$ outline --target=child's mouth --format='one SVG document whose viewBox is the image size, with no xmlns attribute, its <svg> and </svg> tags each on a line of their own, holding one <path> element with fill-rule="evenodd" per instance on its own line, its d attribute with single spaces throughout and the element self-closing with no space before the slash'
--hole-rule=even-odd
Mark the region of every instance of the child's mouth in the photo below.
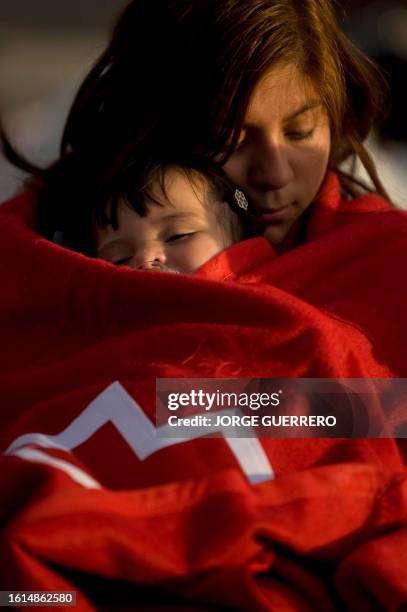
<svg viewBox="0 0 407 612">
<path fill-rule="evenodd" d="M 136 269 L 141 271 L 156 272 L 162 272 L 179 274 L 182 272 L 179 270 L 177 270 L 157 261 L 153 261 L 149 262 L 145 262 Z"/>
</svg>

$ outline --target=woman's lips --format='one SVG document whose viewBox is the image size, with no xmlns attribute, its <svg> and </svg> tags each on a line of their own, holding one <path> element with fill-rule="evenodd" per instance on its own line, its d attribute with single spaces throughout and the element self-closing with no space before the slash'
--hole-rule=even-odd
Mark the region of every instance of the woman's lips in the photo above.
<svg viewBox="0 0 407 612">
<path fill-rule="evenodd" d="M 265 225 L 267 225 L 284 221 L 289 218 L 290 212 L 291 204 L 279 208 L 275 210 L 265 209 L 259 209 L 259 220 Z"/>
</svg>

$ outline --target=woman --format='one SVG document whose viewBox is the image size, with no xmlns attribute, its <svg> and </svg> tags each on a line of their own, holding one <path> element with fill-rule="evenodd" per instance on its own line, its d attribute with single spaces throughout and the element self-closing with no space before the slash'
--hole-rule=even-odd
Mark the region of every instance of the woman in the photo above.
<svg viewBox="0 0 407 612">
<path fill-rule="evenodd" d="M 3 207 L 3 259 L 12 248 L 16 260 L 2 278 L 11 288 L 1 312 L 6 327 L 2 344 L 7 375 L 1 387 L 10 409 L 5 414 L 1 488 L 10 492 L 15 479 L 27 483 L 27 494 L 11 493 L 3 508 L 8 518 L 14 503 L 22 507 L 18 519 L 7 524 L 3 573 L 15 586 L 78 587 L 81 610 L 97 606 L 100 583 L 91 576 L 106 577 L 111 603 L 118 580 L 125 581 L 127 600 L 172 607 L 224 606 L 248 610 L 363 609 L 374 597 L 383 608 L 396 608 L 407 601 L 404 555 L 405 467 L 395 440 L 342 439 L 225 441 L 220 438 L 158 442 L 144 413 L 153 421 L 156 377 L 324 377 L 383 377 L 406 372 L 405 291 L 398 276 L 405 263 L 406 217 L 383 200 L 385 193 L 362 143 L 380 107 L 381 92 L 373 66 L 353 49 L 340 32 L 328 1 L 246 0 L 147 0 L 132 2 L 119 21 L 110 44 L 82 86 L 69 116 L 63 139 L 61 159 L 41 176 L 37 219 L 34 203 L 23 198 Z M 142 172 L 130 173 L 148 162 L 187 164 L 198 157 L 214 161 L 255 203 L 272 246 L 260 238 L 233 246 L 190 277 L 132 272 L 59 248 L 49 241 L 57 230 L 79 251 L 88 239 L 95 215 L 120 196 L 125 179 L 127 200 L 142 187 Z M 359 156 L 370 174 L 377 194 L 360 195 L 364 187 L 337 168 L 349 156 Z M 69 548 L 57 536 L 61 526 L 71 534 Z M 12 545 L 12 533 L 19 535 L 20 549 Z M 41 539 L 41 526 L 48 527 L 49 538 Z M 22 316 L 26 302 L 30 302 L 30 317 Z M 47 241 L 28 228 L 31 223 Z M 89 518 L 96 530 L 89 535 Z"/>
<path fill-rule="evenodd" d="M 69 115 L 62 141 L 60 161 L 47 173 L 39 205 L 38 228 L 50 238 L 58 219 L 69 221 L 72 208 L 82 210 L 100 189 L 101 182 L 121 170 L 129 158 L 186 158 L 196 153 L 216 159 L 221 164 L 228 160 L 225 170 L 253 195 L 256 203 L 263 205 L 263 193 L 269 190 L 285 194 L 280 182 L 290 181 L 288 177 L 262 177 L 263 165 L 275 172 L 284 160 L 273 159 L 273 153 L 283 154 L 288 144 L 297 151 L 310 129 L 295 129 L 323 122 L 326 126 L 322 139 L 322 158 L 308 162 L 318 170 L 305 196 L 306 206 L 315 198 L 327 166 L 337 171 L 340 163 L 349 156 L 358 156 L 366 168 L 378 193 L 386 195 L 362 142 L 382 106 L 384 87 L 373 65 L 353 49 L 338 27 L 330 4 L 324 0 L 300 2 L 271 2 L 267 0 L 252 0 L 245 2 L 152 2 L 142 0 L 130 3 L 116 26 L 111 42 L 83 84 Z M 250 156 L 256 177 L 247 179 L 248 168 L 232 166 L 238 141 L 247 143 L 246 128 L 249 100 L 255 114 L 260 106 L 273 107 L 277 98 L 281 107 L 249 129 Z M 321 148 L 308 134 L 304 159 L 298 163 L 308 177 L 307 154 Z M 357 185 L 341 174 L 342 186 L 352 195 L 358 192 Z M 307 111 L 297 106 L 305 101 L 320 104 Z M 263 126 L 274 131 L 272 140 L 264 139 Z M 280 197 L 274 196 L 273 207 L 278 207 Z"/>
</svg>

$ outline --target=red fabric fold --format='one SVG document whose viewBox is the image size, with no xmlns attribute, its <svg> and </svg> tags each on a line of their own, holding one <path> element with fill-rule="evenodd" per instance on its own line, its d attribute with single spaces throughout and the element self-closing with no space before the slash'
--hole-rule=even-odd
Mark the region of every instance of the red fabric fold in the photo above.
<svg viewBox="0 0 407 612">
<path fill-rule="evenodd" d="M 257 441 L 270 466 L 270 477 L 260 484 L 251 485 L 241 461 L 224 438 L 206 437 L 172 445 L 144 455 L 135 417 L 155 422 L 155 378 L 160 377 L 363 378 L 405 376 L 407 359 L 406 290 L 403 275 L 406 265 L 407 214 L 390 208 L 377 196 L 366 196 L 350 203 L 341 198 L 337 178 L 331 175 L 309 217 L 305 244 L 280 256 L 262 237 L 232 246 L 189 277 L 123 269 L 68 251 L 41 238 L 31 229 L 35 215 L 35 196 L 22 196 L 0 208 L 0 277 L 3 290 L 0 305 L 0 449 L 7 454 L 0 457 L 0 588 L 77 590 L 79 611 L 99 609 L 102 584 L 106 607 L 149 605 L 151 609 L 184 609 L 289 610 L 396 609 L 407 602 L 405 539 L 407 499 L 402 445 L 391 439 L 286 439 Z"/>
</svg>

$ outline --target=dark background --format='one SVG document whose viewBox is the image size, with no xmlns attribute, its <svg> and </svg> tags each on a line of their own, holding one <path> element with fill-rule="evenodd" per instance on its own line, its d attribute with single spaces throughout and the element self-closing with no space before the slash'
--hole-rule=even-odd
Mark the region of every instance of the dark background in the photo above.
<svg viewBox="0 0 407 612">
<path fill-rule="evenodd" d="M 126 4 L 128 0 L 0 0 L 0 112 L 12 140 L 29 158 L 44 166 L 56 157 L 63 124 L 75 90 L 104 46 L 116 17 Z M 374 155 L 384 182 L 394 200 L 407 208 L 407 114 L 407 0 L 399 1 L 343 0 L 336 3 L 344 29 L 365 52 L 379 61 L 388 76 L 394 96 L 389 120 L 378 135 L 372 135 L 369 145 Z M 0 158 L 0 202 L 22 186 L 22 175 Z"/>
</svg>

